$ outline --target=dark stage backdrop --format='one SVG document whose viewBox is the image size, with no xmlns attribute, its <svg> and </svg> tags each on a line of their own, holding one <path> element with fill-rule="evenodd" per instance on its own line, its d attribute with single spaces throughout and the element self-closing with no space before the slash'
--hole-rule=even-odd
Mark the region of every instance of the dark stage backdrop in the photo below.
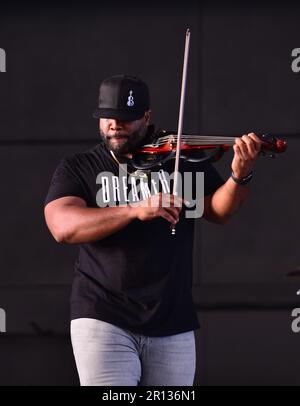
<svg viewBox="0 0 300 406">
<path fill-rule="evenodd" d="M 300 92 L 300 75 L 292 71 L 292 50 L 300 46 L 297 23 L 300 17 L 300 8 L 290 3 L 279 4 L 245 3 L 203 3 L 193 2 L 144 4 L 112 1 L 107 5 L 85 2 L 71 4 L 36 4 L 2 6 L 0 17 L 0 48 L 6 51 L 6 72 L 0 72 L 0 158 L 2 196 L 1 200 L 0 305 L 7 314 L 6 333 L 0 333 L 0 385 L 77 385 L 78 381 L 69 338 L 69 293 L 77 247 L 56 244 L 47 229 L 43 217 L 43 202 L 51 176 L 60 158 L 71 153 L 84 150 L 98 142 L 97 122 L 90 116 L 97 102 L 98 87 L 102 79 L 113 74 L 128 73 L 142 77 L 150 85 L 152 98 L 152 121 L 160 128 L 173 129 L 177 127 L 185 29 L 190 26 L 192 33 L 184 128 L 185 132 L 236 135 L 251 131 L 269 132 L 286 138 L 289 144 L 287 153 L 275 160 L 261 159 L 257 166 L 250 199 L 235 218 L 225 226 L 217 226 L 197 220 L 195 229 L 194 296 L 202 326 L 197 334 L 198 364 L 195 385 L 299 384 L 300 369 L 299 356 L 300 335 L 291 331 L 292 310 L 300 306 L 296 292 L 300 287 L 300 279 L 287 277 L 287 273 L 300 266 L 298 202 L 299 166 L 298 161 L 300 119 L 298 112 L 298 96 Z M 230 175 L 230 153 L 216 165 L 225 178 Z"/>
</svg>

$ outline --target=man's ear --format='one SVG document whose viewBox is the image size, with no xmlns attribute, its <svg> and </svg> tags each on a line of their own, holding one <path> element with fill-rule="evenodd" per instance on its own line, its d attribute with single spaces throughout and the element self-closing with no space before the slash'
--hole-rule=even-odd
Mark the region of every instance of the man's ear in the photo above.
<svg viewBox="0 0 300 406">
<path fill-rule="evenodd" d="M 147 110 L 149 111 L 146 111 L 144 116 L 145 118 L 146 124 L 149 124 L 150 120 L 151 112 L 151 110 Z"/>
</svg>

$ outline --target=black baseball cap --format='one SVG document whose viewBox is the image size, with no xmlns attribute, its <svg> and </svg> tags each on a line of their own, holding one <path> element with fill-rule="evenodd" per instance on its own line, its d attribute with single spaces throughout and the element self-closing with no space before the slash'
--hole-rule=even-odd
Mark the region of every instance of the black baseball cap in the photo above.
<svg viewBox="0 0 300 406">
<path fill-rule="evenodd" d="M 101 83 L 99 91 L 99 101 L 98 108 L 94 111 L 93 116 L 95 118 L 111 118 L 123 121 L 133 121 L 142 118 L 144 114 L 150 107 L 150 100 L 149 89 L 146 83 L 136 77 L 122 74 L 113 76 L 106 79 Z"/>
</svg>

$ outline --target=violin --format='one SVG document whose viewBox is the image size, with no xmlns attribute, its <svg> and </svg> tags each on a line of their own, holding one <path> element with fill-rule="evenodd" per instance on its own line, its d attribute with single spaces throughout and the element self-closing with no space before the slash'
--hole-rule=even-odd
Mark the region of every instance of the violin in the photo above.
<svg viewBox="0 0 300 406">
<path fill-rule="evenodd" d="M 229 150 L 234 145 L 236 137 L 205 135 L 182 135 L 180 139 L 180 159 L 192 162 L 203 162 L 201 163 L 215 162 L 221 158 L 225 152 Z M 171 159 L 175 159 L 176 155 L 178 137 L 175 132 L 163 130 L 159 130 L 155 135 L 152 142 L 141 146 L 133 155 L 130 162 L 136 169 L 142 170 L 146 170 L 162 164 Z M 260 155 L 274 159 L 278 153 L 283 153 L 287 147 L 286 141 L 267 134 L 260 136 L 262 143 Z"/>
</svg>

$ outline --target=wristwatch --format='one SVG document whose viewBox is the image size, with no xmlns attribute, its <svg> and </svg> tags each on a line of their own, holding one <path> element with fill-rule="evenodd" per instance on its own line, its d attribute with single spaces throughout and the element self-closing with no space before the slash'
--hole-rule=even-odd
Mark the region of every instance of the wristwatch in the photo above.
<svg viewBox="0 0 300 406">
<path fill-rule="evenodd" d="M 242 178 L 238 178 L 234 176 L 233 172 L 231 173 L 231 177 L 235 183 L 237 183 L 239 185 L 245 185 L 250 182 L 253 176 L 253 171 L 251 171 L 248 175 Z"/>
</svg>

